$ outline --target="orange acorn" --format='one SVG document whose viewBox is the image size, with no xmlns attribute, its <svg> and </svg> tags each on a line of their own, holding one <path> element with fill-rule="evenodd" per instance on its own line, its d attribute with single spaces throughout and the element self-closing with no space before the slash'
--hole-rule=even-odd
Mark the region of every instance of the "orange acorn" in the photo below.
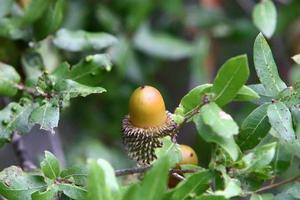
<svg viewBox="0 0 300 200">
<path fill-rule="evenodd" d="M 155 148 L 159 148 L 163 145 L 159 139 L 169 135 L 173 138 L 176 134 L 176 123 L 173 121 L 171 113 L 165 110 L 165 106 L 163 98 L 160 93 L 156 88 L 149 86 L 141 86 L 134 91 L 130 98 L 129 103 L 129 114 L 124 118 L 122 123 L 123 141 L 126 148 L 128 152 L 129 157 L 137 161 L 139 165 L 150 165 L 152 161 L 156 159 Z"/>
</svg>

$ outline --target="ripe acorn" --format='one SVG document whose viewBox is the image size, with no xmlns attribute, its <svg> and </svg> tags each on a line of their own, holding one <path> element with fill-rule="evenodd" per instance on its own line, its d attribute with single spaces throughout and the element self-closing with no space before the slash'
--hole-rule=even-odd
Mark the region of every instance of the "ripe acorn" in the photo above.
<svg viewBox="0 0 300 200">
<path fill-rule="evenodd" d="M 181 160 L 178 164 L 177 162 L 175 169 L 181 169 L 180 165 L 189 164 L 197 165 L 198 163 L 198 159 L 197 155 L 193 149 L 190 146 L 181 144 L 179 147 L 181 152 Z M 169 188 L 173 188 L 177 186 L 177 184 L 182 180 L 180 180 L 176 178 L 171 174 L 169 175 L 168 186 Z M 177 173 L 180 175 L 184 177 L 184 174 L 182 173 Z"/>
<path fill-rule="evenodd" d="M 190 146 L 181 144 L 180 147 L 181 154 L 182 158 L 180 162 L 179 161 L 178 165 L 188 164 L 192 164 L 197 165 L 198 163 L 198 158 L 196 153 Z"/>
<path fill-rule="evenodd" d="M 129 114 L 124 117 L 122 124 L 123 142 L 128 153 L 129 157 L 136 161 L 140 165 L 150 165 L 152 161 L 156 159 L 155 150 L 157 148 L 162 147 L 162 143 L 159 139 L 169 135 L 173 138 L 176 134 L 176 129 L 177 125 L 172 118 L 172 114 L 166 110 L 163 98 L 160 93 L 156 88 L 149 86 L 141 86 L 134 91 L 131 96 L 129 102 Z"/>
</svg>

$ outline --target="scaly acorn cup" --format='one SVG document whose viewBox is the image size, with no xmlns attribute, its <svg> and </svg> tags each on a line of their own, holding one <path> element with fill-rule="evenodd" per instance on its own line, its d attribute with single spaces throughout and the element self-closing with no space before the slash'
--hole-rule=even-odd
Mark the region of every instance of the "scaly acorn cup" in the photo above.
<svg viewBox="0 0 300 200">
<path fill-rule="evenodd" d="M 129 103 L 129 114 L 124 117 L 122 124 L 123 142 L 128 153 L 129 157 L 136 161 L 140 165 L 150 165 L 152 161 L 156 159 L 155 150 L 157 148 L 162 147 L 162 142 L 158 139 L 168 136 L 175 137 L 177 125 L 172 118 L 172 114 L 165 110 L 165 106 L 164 101 L 160 93 L 156 88 L 149 86 L 141 86 L 134 91 L 130 98 Z"/>
</svg>

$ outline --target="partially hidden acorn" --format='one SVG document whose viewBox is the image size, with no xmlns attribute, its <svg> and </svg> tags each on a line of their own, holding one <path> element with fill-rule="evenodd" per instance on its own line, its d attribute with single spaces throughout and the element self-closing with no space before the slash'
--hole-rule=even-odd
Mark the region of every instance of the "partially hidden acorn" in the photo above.
<svg viewBox="0 0 300 200">
<path fill-rule="evenodd" d="M 181 155 L 181 161 L 177 164 L 180 165 L 189 164 L 198 165 L 198 158 L 196 152 L 195 153 L 194 149 L 187 145 L 181 144 L 180 143 L 179 149 L 180 147 Z"/>
<path fill-rule="evenodd" d="M 171 113 L 165 109 L 165 104 L 163 98 L 160 93 L 156 88 L 149 86 L 141 86 L 134 91 L 131 96 L 129 102 L 129 114 L 124 117 L 122 124 L 123 142 L 128 153 L 129 157 L 136 161 L 140 165 L 144 166 L 146 165 L 150 165 L 152 161 L 156 159 L 155 150 L 157 148 L 162 147 L 162 142 L 158 139 L 168 136 L 175 137 L 177 125 L 172 118 L 172 113 Z"/>
<path fill-rule="evenodd" d="M 181 165 L 191 164 L 194 165 L 198 165 L 198 158 L 196 153 L 194 150 L 194 149 L 187 145 L 181 144 L 180 143 L 179 147 L 181 154 L 181 159 L 179 163 L 177 163 L 175 169 L 181 169 Z M 177 184 L 182 180 L 180 180 L 176 178 L 171 174 L 169 175 L 168 186 L 169 188 L 173 188 L 177 186 Z M 179 175 L 184 177 L 184 174 L 179 172 Z"/>
</svg>

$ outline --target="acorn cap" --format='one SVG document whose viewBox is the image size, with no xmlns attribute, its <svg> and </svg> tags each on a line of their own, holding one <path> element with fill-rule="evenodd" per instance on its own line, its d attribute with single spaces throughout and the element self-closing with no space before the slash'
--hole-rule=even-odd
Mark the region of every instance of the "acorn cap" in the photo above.
<svg viewBox="0 0 300 200">
<path fill-rule="evenodd" d="M 152 161 L 156 159 L 155 150 L 157 148 L 162 147 L 162 143 L 159 139 L 169 135 L 173 138 L 176 134 L 176 130 L 177 126 L 175 122 L 173 121 L 171 112 L 165 111 L 166 117 L 165 123 L 159 126 L 144 128 L 136 127 L 131 121 L 129 115 L 125 116 L 122 123 L 123 141 L 129 157 L 136 161 L 140 165 L 150 165 Z"/>
</svg>

